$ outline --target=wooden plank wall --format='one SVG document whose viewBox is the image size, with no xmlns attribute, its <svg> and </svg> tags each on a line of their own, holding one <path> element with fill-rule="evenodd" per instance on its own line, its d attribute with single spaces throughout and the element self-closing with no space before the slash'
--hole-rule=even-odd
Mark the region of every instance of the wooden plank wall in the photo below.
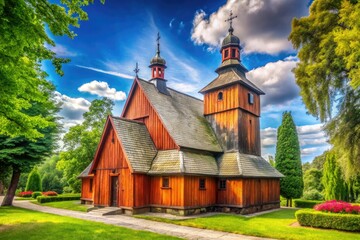
<svg viewBox="0 0 360 240">
<path fill-rule="evenodd" d="M 93 197 L 93 191 L 90 191 L 90 179 L 92 179 L 92 177 L 84 177 L 86 178 L 81 178 L 82 182 L 81 191 L 81 198 L 90 199 L 94 198 Z M 93 187 L 94 189 L 94 185 L 93 183 Z"/>
<path fill-rule="evenodd" d="M 152 205 L 173 206 L 184 206 L 184 176 L 169 176 L 169 188 L 162 188 L 162 176 L 152 176 L 150 180 L 150 202 Z"/>
<path fill-rule="evenodd" d="M 238 134 L 239 140 L 239 145 L 238 143 L 239 148 L 238 148 L 241 153 L 250 154 L 261 156 L 260 132 L 260 125 L 259 118 L 251 114 L 241 110 L 237 110 L 239 111 L 239 130 L 239 136 Z"/>
<path fill-rule="evenodd" d="M 94 193 L 94 205 L 110 206 L 111 188 L 111 184 L 110 182 L 112 174 L 118 174 L 119 180 L 119 186 L 118 193 L 119 205 L 124 206 L 132 206 L 133 202 L 133 189 L 132 176 L 123 152 L 120 145 L 115 132 L 110 126 L 107 130 L 102 148 L 100 150 L 98 162 L 94 168 L 95 172 L 94 177 L 93 189 Z"/>
<path fill-rule="evenodd" d="M 185 195 L 184 198 L 184 206 L 203 207 L 213 205 L 216 203 L 216 198 L 217 180 L 214 178 L 208 177 L 186 176 L 184 178 Z M 205 179 L 205 190 L 199 189 L 199 181 L 200 177 Z"/>
<path fill-rule="evenodd" d="M 165 128 L 157 114 L 155 110 L 151 106 L 145 95 L 139 86 L 135 84 L 133 94 L 131 97 L 122 117 L 129 119 L 135 120 L 139 120 L 144 122 L 157 149 L 159 150 L 176 149 L 177 146 Z"/>
<path fill-rule="evenodd" d="M 231 86 L 206 93 L 204 97 L 204 114 L 206 115 L 216 113 L 227 110 L 237 108 L 241 108 L 252 113 L 257 116 L 260 116 L 260 97 L 254 92 L 247 89 L 243 86 L 239 84 L 236 84 Z M 254 104 L 248 104 L 248 94 L 250 91 L 254 96 Z M 218 93 L 223 91 L 223 100 L 218 101 Z"/>
<path fill-rule="evenodd" d="M 243 179 L 226 179 L 226 189 L 222 190 L 217 188 L 217 204 L 226 205 L 242 205 L 243 203 Z"/>
<path fill-rule="evenodd" d="M 134 207 L 140 207 L 145 206 L 150 204 L 150 176 L 149 176 L 142 174 L 133 174 L 134 179 L 135 183 L 135 187 L 134 188 L 135 192 L 134 201 Z"/>
<path fill-rule="evenodd" d="M 279 179 L 266 179 L 262 178 L 264 179 L 244 179 L 244 184 L 243 182 L 244 190 L 243 192 L 244 196 L 244 206 L 260 205 L 265 203 L 269 203 L 279 201 L 280 197 L 280 184 Z"/>
</svg>

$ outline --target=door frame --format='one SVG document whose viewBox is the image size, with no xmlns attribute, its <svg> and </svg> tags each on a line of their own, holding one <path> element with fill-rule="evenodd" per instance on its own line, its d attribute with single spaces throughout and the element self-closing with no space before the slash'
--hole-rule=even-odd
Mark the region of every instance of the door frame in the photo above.
<svg viewBox="0 0 360 240">
<path fill-rule="evenodd" d="M 109 206 L 114 207 L 118 207 L 119 205 L 119 175 L 117 174 L 111 174 L 110 177 L 110 202 Z M 116 178 L 116 193 L 114 196 L 113 182 Z M 113 198 L 115 197 L 115 199 Z M 113 200 L 117 200 L 115 201 Z M 113 203 L 115 202 L 115 204 Z"/>
</svg>

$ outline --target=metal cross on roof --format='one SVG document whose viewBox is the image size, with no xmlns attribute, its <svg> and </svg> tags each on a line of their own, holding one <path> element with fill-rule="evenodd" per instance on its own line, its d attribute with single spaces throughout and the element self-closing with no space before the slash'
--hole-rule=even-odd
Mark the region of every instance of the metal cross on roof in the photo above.
<svg viewBox="0 0 360 240">
<path fill-rule="evenodd" d="M 136 77 L 138 77 L 138 72 L 141 70 L 138 68 L 138 64 L 136 61 L 136 66 L 134 70 L 135 74 L 136 72 Z"/>
<path fill-rule="evenodd" d="M 232 24 L 232 20 L 238 17 L 236 16 L 238 15 L 234 16 L 233 15 L 232 10 L 230 10 L 229 18 L 225 20 L 225 22 L 229 22 L 230 24 L 229 32 L 233 32 Z"/>
</svg>

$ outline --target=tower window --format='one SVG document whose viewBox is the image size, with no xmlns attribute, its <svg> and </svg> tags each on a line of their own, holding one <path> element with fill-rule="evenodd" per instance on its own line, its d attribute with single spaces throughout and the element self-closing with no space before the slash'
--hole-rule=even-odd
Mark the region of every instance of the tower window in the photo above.
<svg viewBox="0 0 360 240">
<path fill-rule="evenodd" d="M 219 92 L 218 95 L 218 101 L 224 100 L 223 99 L 223 92 Z"/>
<path fill-rule="evenodd" d="M 200 178 L 199 181 L 199 189 L 201 190 L 205 190 L 206 188 L 205 179 L 204 178 Z"/>
<path fill-rule="evenodd" d="M 229 55 L 229 51 L 227 50 L 225 50 L 225 54 L 224 58 L 227 58 Z"/>
<path fill-rule="evenodd" d="M 231 57 L 235 58 L 236 56 L 236 49 L 232 49 L 232 55 L 231 53 L 232 56 Z"/>
<path fill-rule="evenodd" d="M 254 95 L 252 93 L 248 93 L 248 100 L 249 104 L 254 104 Z"/>
</svg>

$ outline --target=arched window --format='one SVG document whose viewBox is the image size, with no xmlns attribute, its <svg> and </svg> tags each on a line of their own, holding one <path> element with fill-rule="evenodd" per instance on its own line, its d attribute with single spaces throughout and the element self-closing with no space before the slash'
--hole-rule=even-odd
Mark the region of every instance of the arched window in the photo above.
<svg viewBox="0 0 360 240">
<path fill-rule="evenodd" d="M 223 92 L 219 92 L 218 95 L 218 99 L 219 101 L 223 100 Z"/>
</svg>

